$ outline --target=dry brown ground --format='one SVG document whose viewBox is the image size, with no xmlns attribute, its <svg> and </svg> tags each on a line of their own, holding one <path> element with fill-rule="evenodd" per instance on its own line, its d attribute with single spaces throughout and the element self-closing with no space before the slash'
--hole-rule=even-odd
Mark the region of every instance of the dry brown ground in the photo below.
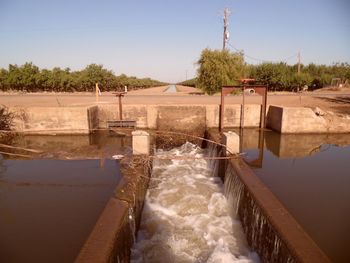
<svg viewBox="0 0 350 263">
<path fill-rule="evenodd" d="M 97 103 L 94 93 L 31 93 L 26 94 L 14 93 L 0 93 L 0 104 L 8 106 L 22 106 L 26 107 L 31 106 L 45 107 L 52 106 L 76 106 L 111 103 L 117 103 L 117 98 L 110 92 L 103 92 Z M 341 90 L 322 90 L 315 92 L 278 94 L 276 93 L 269 93 L 268 98 L 268 104 L 293 107 L 318 107 L 324 110 L 344 114 L 350 114 L 350 88 Z M 169 105 L 188 104 L 220 104 L 220 96 L 196 95 L 189 95 L 189 93 L 199 91 L 194 88 L 182 86 L 177 86 L 178 93 L 163 93 L 167 86 L 157 87 L 129 92 L 123 99 L 123 104 L 165 104 Z M 250 95 L 246 97 L 246 104 L 261 104 L 261 97 L 258 95 Z M 242 96 L 227 96 L 225 102 L 229 104 L 240 104 L 242 101 Z"/>
</svg>

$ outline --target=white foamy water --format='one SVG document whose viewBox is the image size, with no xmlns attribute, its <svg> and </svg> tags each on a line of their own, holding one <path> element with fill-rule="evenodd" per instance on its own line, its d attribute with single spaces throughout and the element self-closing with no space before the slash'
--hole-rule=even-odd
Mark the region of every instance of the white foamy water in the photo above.
<svg viewBox="0 0 350 263">
<path fill-rule="evenodd" d="M 259 262 L 258 256 L 249 250 L 240 222 L 231 218 L 229 207 L 223 193 L 223 185 L 219 177 L 213 177 L 213 173 L 208 167 L 207 161 L 202 159 L 196 160 L 158 160 L 154 162 L 152 177 L 146 196 L 142 218 L 137 240 L 132 249 L 132 257 L 131 262 L 208 262 L 212 263 L 227 262 Z M 158 151 L 157 155 L 169 155 L 199 157 L 204 156 L 204 151 L 191 143 L 187 143 L 182 146 L 169 151 Z"/>
</svg>

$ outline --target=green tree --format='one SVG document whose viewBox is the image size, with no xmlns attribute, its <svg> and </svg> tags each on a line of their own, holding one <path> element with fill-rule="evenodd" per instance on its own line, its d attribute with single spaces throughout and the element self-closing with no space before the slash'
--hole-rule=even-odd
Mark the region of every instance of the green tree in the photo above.
<svg viewBox="0 0 350 263">
<path fill-rule="evenodd" d="M 21 77 L 22 73 L 20 71 L 19 67 L 16 65 L 14 65 L 10 64 L 9 66 L 7 79 L 5 80 L 5 84 L 6 86 L 15 90 L 23 90 L 23 87 L 21 87 Z"/>
<path fill-rule="evenodd" d="M 244 76 L 244 69 L 245 65 L 243 57 L 243 54 L 237 53 L 232 53 L 226 50 L 216 50 L 204 49 L 198 62 L 199 67 L 198 71 L 197 86 L 204 91 L 209 94 L 213 94 L 221 89 L 222 86 L 227 85 L 233 85 L 237 83 L 240 78 Z"/>
<path fill-rule="evenodd" d="M 99 83 L 99 87 L 102 91 L 105 90 L 111 90 L 114 85 L 115 87 L 115 75 L 110 71 L 106 69 L 104 69 L 102 65 L 93 64 L 89 64 L 85 69 L 80 72 L 80 83 L 82 90 L 89 91 L 90 91 L 94 90 L 96 82 L 97 83 Z"/>
<path fill-rule="evenodd" d="M 293 79 L 292 67 L 284 63 L 263 63 L 252 67 L 250 71 L 250 77 L 254 78 L 259 82 L 268 85 L 270 89 L 279 90 L 285 90 L 292 85 Z"/>
<path fill-rule="evenodd" d="M 34 92 L 39 91 L 67 92 L 78 91 L 93 91 L 97 82 L 102 91 L 107 91 L 119 89 L 124 89 L 124 85 L 130 88 L 145 88 L 158 85 L 164 85 L 164 83 L 148 78 L 143 78 L 129 77 L 123 74 L 117 77 L 112 71 L 106 69 L 101 65 L 91 64 L 81 71 L 72 71 L 68 68 L 63 69 L 56 67 L 51 70 L 47 69 L 40 69 L 32 63 L 25 63 L 24 65 L 20 66 L 10 64 L 8 70 L 4 69 L 0 69 L 0 90 L 6 90 L 10 89 Z"/>
<path fill-rule="evenodd" d="M 5 91 L 8 89 L 8 86 L 6 82 L 7 82 L 8 76 L 8 71 L 5 69 L 0 69 L 0 90 Z"/>
<path fill-rule="evenodd" d="M 191 78 L 193 79 L 189 79 L 178 83 L 180 85 L 188 86 L 193 87 L 195 87 L 197 84 L 197 78 Z"/>
</svg>

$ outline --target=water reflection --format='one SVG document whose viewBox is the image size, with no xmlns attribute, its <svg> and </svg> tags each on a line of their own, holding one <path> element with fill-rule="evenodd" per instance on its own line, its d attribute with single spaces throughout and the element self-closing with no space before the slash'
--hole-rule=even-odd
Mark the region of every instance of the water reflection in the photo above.
<svg viewBox="0 0 350 263">
<path fill-rule="evenodd" d="M 332 145 L 339 147 L 343 147 L 350 146 L 350 134 L 280 134 L 270 130 L 262 132 L 258 129 L 248 129 L 240 130 L 236 129 L 235 132 L 240 135 L 240 146 L 241 152 L 243 152 L 245 156 L 245 160 L 253 167 L 262 168 L 264 156 L 264 152 L 268 151 L 280 159 L 291 158 L 303 158 L 307 156 L 311 156 L 321 151 L 325 151 Z"/>
<path fill-rule="evenodd" d="M 12 146 L 22 148 L 22 149 L 12 149 L 0 147 L 0 151 L 8 152 L 12 154 L 17 154 L 17 156 L 4 155 L 4 158 L 17 159 L 23 159 L 20 155 L 28 155 L 29 157 L 40 158 L 69 159 L 100 159 L 109 158 L 116 154 L 124 154 L 131 153 L 131 136 L 123 136 L 112 131 L 100 131 L 89 135 L 29 135 L 16 137 L 11 143 Z M 32 153 L 34 152 L 29 153 L 23 149 L 34 149 L 39 150 L 43 153 L 38 154 Z"/>
<path fill-rule="evenodd" d="M 333 262 L 350 262 L 350 252 L 347 248 L 350 243 L 350 206 L 349 202 L 350 198 L 350 161 L 350 134 L 291 134 L 283 135 L 270 131 L 261 133 L 257 130 L 243 130 L 241 140 L 241 148 L 245 159 L 257 175 L 271 190 Z"/>
<path fill-rule="evenodd" d="M 73 262 L 109 198 L 111 197 L 121 175 L 118 161 L 109 159 L 114 154 L 126 154 L 130 151 L 131 137 L 106 131 L 90 135 L 22 136 L 15 137 L 11 142 L 1 142 L 6 145 L 0 145 L 0 151 L 10 153 L 14 155 L 0 154 L 0 262 Z M 23 158 L 26 154 L 31 158 Z M 29 149 L 35 149 L 34 153 Z"/>
</svg>

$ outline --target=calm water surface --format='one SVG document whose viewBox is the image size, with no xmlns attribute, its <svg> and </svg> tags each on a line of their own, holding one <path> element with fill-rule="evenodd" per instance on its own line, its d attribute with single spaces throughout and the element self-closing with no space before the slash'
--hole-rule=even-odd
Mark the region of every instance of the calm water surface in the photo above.
<svg viewBox="0 0 350 263">
<path fill-rule="evenodd" d="M 30 263 L 51 262 L 49 263 L 73 262 L 113 192 L 121 176 L 118 162 L 107 158 L 113 153 L 121 153 L 129 143 L 117 137 L 106 134 L 90 136 L 30 136 L 17 138 L 12 145 L 43 150 L 44 153 L 34 159 L 7 159 L 8 156 L 0 155 L 0 262 L 13 263 L 23 262 Z M 19 153 L 17 149 L 11 153 Z M 3 148 L 2 151 L 10 151 Z"/>
<path fill-rule="evenodd" d="M 244 132 L 242 144 L 242 149 L 246 154 L 245 158 L 258 176 L 271 190 L 333 262 L 350 262 L 350 251 L 348 247 L 350 243 L 350 140 L 350 134 L 338 135 L 282 135 L 272 132 L 265 132 L 263 139 L 256 130 Z M 260 146 L 263 146 L 263 151 L 258 149 L 260 136 Z"/>
</svg>

